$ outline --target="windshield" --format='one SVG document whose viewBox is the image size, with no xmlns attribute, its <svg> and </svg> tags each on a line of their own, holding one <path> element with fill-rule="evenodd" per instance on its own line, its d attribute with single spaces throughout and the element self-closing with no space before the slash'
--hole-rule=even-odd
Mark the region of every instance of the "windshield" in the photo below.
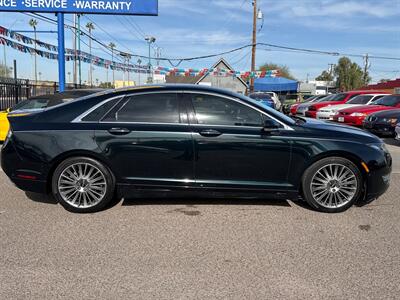
<svg viewBox="0 0 400 300">
<path fill-rule="evenodd" d="M 256 93 L 258 94 L 252 94 L 249 96 L 251 99 L 260 100 L 258 101 L 265 100 L 272 100 L 272 97 L 268 94 Z"/>
<path fill-rule="evenodd" d="M 366 104 L 374 97 L 371 95 L 361 95 L 354 97 L 354 98 L 347 102 L 347 104 Z"/>
<path fill-rule="evenodd" d="M 336 95 L 337 94 L 333 94 L 319 99 L 316 101 L 314 102 L 319 102 L 334 101 L 332 100 Z"/>
<path fill-rule="evenodd" d="M 386 96 L 380 99 L 373 103 L 376 105 L 391 106 L 395 106 L 399 104 L 400 102 L 400 95 L 388 95 L 390 96 Z"/>
<path fill-rule="evenodd" d="M 330 99 L 328 100 L 331 101 L 344 101 L 342 100 L 346 99 L 347 95 L 348 94 L 342 93 L 338 94 L 332 95 L 334 96 Z M 327 101 L 326 99 L 325 101 Z"/>
</svg>

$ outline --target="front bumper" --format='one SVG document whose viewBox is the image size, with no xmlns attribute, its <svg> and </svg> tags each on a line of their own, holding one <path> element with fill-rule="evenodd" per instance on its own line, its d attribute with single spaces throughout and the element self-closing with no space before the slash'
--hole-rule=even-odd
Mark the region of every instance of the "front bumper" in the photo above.
<svg viewBox="0 0 400 300">
<path fill-rule="evenodd" d="M 377 135 L 394 136 L 395 134 L 395 127 L 394 127 L 387 123 L 373 123 L 366 121 L 364 121 L 363 127 L 365 128 L 364 129 L 372 133 Z"/>
<path fill-rule="evenodd" d="M 365 116 L 361 117 L 356 117 L 348 115 L 336 115 L 333 117 L 333 121 L 336 122 L 346 125 L 361 127 L 363 126 L 363 121 L 364 123 Z"/>
<path fill-rule="evenodd" d="M 366 193 L 365 200 L 370 201 L 376 199 L 387 191 L 390 185 L 391 181 L 392 166 L 393 162 L 390 153 L 385 150 L 379 158 L 374 161 L 369 163 L 368 166 L 371 170 L 366 176 Z"/>
<path fill-rule="evenodd" d="M 319 120 L 328 120 L 332 121 L 333 119 L 333 114 L 335 113 L 331 112 L 319 111 L 318 113 L 317 111 L 316 118 Z"/>
<path fill-rule="evenodd" d="M 317 113 L 317 111 L 307 111 L 305 114 L 305 116 L 309 118 L 314 118 L 315 120 Z"/>
</svg>

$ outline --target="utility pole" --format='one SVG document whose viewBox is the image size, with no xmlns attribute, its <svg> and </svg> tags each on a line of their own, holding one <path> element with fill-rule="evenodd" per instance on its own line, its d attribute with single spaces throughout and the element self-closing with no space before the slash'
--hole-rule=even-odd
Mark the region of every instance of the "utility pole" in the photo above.
<svg viewBox="0 0 400 300">
<path fill-rule="evenodd" d="M 93 78 L 92 55 L 92 30 L 96 29 L 95 28 L 92 22 L 90 22 L 86 24 L 86 28 L 88 29 L 89 33 L 89 46 L 90 62 L 89 77 L 89 81 L 90 87 L 93 87 Z"/>
<path fill-rule="evenodd" d="M 251 72 L 255 72 L 256 66 L 256 54 L 257 34 L 257 16 L 258 12 L 257 7 L 257 0 L 253 0 L 253 23 L 252 42 L 252 53 L 251 68 Z M 255 78 L 252 76 L 250 76 L 250 93 L 254 92 L 254 84 Z"/>
<path fill-rule="evenodd" d="M 329 71 L 330 77 L 332 80 L 328 82 L 327 93 L 328 95 L 329 93 L 329 84 L 333 82 L 334 80 L 334 76 L 333 76 L 335 65 L 336 64 L 331 64 L 333 63 L 329 64 Z"/>
<path fill-rule="evenodd" d="M 34 58 L 34 71 L 35 83 L 37 83 L 37 41 L 37 35 L 36 30 L 38 23 L 38 21 L 34 19 L 32 19 L 29 21 L 29 25 L 34 28 L 34 41 L 35 39 L 34 46 L 35 51 Z"/>
<path fill-rule="evenodd" d="M 160 64 L 161 52 L 162 48 L 161 47 L 157 47 L 156 46 L 155 51 L 157 62 L 157 66 L 161 65 Z"/>
<path fill-rule="evenodd" d="M 139 67 L 138 80 L 138 84 L 140 87 L 141 83 L 141 66 L 142 60 L 139 58 L 137 61 Z"/>
<path fill-rule="evenodd" d="M 369 82 L 368 77 L 369 77 L 368 75 L 368 71 L 370 67 L 369 56 L 369 54 L 367 53 L 364 58 L 364 72 L 363 77 L 364 85 L 368 85 Z"/>
</svg>

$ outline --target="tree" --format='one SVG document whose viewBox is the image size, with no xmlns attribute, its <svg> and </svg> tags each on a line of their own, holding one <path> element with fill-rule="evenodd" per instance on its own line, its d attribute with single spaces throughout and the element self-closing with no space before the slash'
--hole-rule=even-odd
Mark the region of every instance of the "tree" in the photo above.
<svg viewBox="0 0 400 300">
<path fill-rule="evenodd" d="M 6 78 L 11 76 L 11 69 L 3 64 L 4 63 L 0 63 L 0 77 L 6 77 Z"/>
<path fill-rule="evenodd" d="M 392 79 L 383 79 L 379 80 L 379 83 L 385 83 L 391 80 Z"/>
<path fill-rule="evenodd" d="M 337 87 L 342 91 L 346 91 L 358 89 L 364 86 L 364 72 L 362 68 L 357 64 L 346 57 L 340 58 L 336 67 L 335 68 L 335 74 L 337 78 Z"/>
<path fill-rule="evenodd" d="M 319 75 L 319 76 L 315 78 L 315 80 L 320 81 L 326 81 L 330 82 L 334 80 L 334 76 L 329 72 L 325 70 Z"/>
<path fill-rule="evenodd" d="M 88 28 L 89 34 L 89 45 L 90 63 L 89 72 L 89 76 L 88 80 L 91 87 L 93 86 L 93 75 L 92 58 L 92 32 L 95 28 L 93 23 L 92 22 L 88 22 L 86 25 L 87 30 Z"/>
<path fill-rule="evenodd" d="M 279 71 L 279 75 L 280 77 L 284 77 L 289 79 L 296 80 L 294 76 L 292 75 L 288 66 L 284 65 L 280 65 L 272 63 L 267 63 L 263 65 L 259 68 L 262 71 L 274 70 L 278 70 Z"/>
</svg>

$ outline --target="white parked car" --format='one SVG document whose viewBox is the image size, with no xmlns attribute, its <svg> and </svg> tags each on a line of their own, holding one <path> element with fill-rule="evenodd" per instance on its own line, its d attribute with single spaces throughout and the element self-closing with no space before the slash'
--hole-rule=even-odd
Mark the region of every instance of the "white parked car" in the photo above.
<svg viewBox="0 0 400 300">
<path fill-rule="evenodd" d="M 387 94 L 362 94 L 364 95 L 360 95 L 356 96 L 344 104 L 327 106 L 320 109 L 317 113 L 316 117 L 320 120 L 333 120 L 333 116 L 340 110 L 355 107 L 361 105 L 371 105 L 377 100 L 385 96 L 387 96 Z"/>
</svg>

